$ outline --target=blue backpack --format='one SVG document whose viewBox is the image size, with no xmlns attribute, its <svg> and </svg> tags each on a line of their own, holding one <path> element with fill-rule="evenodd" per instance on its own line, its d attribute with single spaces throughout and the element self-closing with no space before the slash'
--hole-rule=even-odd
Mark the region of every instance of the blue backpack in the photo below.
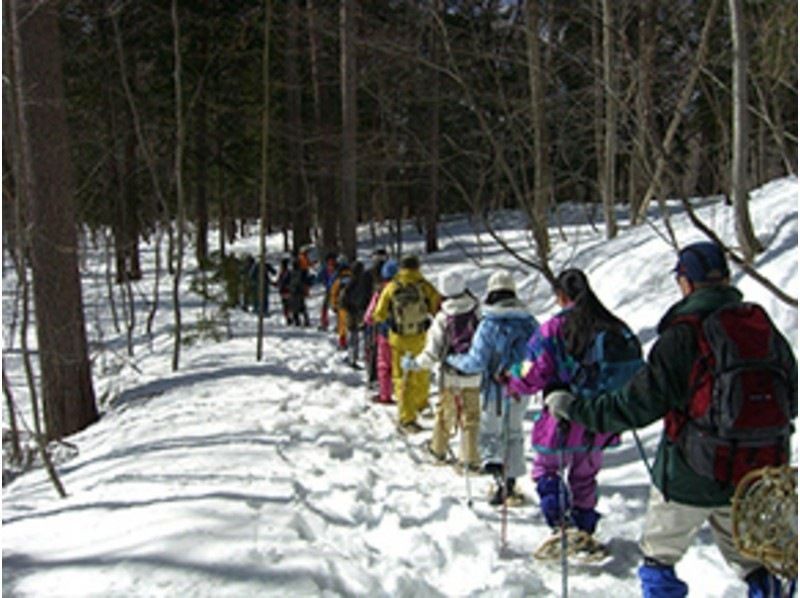
<svg viewBox="0 0 800 598">
<path fill-rule="evenodd" d="M 624 331 L 610 330 L 602 330 L 596 334 L 578 362 L 578 367 L 571 383 L 571 391 L 576 397 L 592 399 L 604 393 L 619 390 L 635 375 L 644 364 L 641 347 L 636 336 L 627 327 Z"/>
</svg>

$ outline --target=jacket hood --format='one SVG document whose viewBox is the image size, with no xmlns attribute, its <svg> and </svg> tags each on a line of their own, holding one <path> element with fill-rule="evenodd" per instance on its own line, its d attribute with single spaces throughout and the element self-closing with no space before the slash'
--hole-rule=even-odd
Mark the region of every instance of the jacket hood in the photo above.
<svg viewBox="0 0 800 598">
<path fill-rule="evenodd" d="M 702 317 L 709 314 L 724 305 L 740 302 L 743 297 L 742 293 L 734 287 L 725 285 L 726 286 L 715 286 L 698 289 L 671 306 L 659 323 L 658 330 L 660 335 L 671 323 L 678 316 L 690 314 L 697 314 Z"/>
<path fill-rule="evenodd" d="M 531 318 L 532 314 L 528 310 L 526 306 L 517 298 L 511 298 L 502 300 L 492 305 L 483 304 L 482 309 L 482 313 L 485 318 L 490 319 L 514 319 Z"/>
<path fill-rule="evenodd" d="M 401 268 L 398 272 L 394 278 L 397 282 L 404 284 L 413 283 L 419 282 L 425 279 L 419 269 L 415 269 Z"/>
<path fill-rule="evenodd" d="M 467 312 L 479 305 L 479 302 L 476 298 L 465 292 L 458 296 L 446 299 L 441 303 L 441 311 L 447 315 L 455 315 Z"/>
</svg>

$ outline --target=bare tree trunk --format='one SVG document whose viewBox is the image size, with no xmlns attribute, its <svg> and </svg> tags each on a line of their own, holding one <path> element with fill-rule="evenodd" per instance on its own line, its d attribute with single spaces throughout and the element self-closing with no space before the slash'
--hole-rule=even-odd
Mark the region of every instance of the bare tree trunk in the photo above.
<svg viewBox="0 0 800 598">
<path fill-rule="evenodd" d="M 744 259 L 748 264 L 752 263 L 755 255 L 763 250 L 754 233 L 748 206 L 748 188 L 749 128 L 747 76 L 748 51 L 746 37 L 742 0 L 729 0 L 733 60 L 732 69 L 733 73 L 732 92 L 733 101 L 732 118 L 733 141 L 731 171 L 731 196 L 735 210 L 737 239 L 741 247 Z"/>
<path fill-rule="evenodd" d="M 180 48 L 180 23 L 178 13 L 177 0 L 172 0 L 171 15 L 173 30 L 174 69 L 173 74 L 174 82 L 176 130 L 175 170 L 176 190 L 176 226 L 177 230 L 175 271 L 173 281 L 172 295 L 174 311 L 174 341 L 172 361 L 172 370 L 176 372 L 179 368 L 181 339 L 182 331 L 180 297 L 180 285 L 183 262 L 183 246 L 185 215 L 185 203 L 183 181 L 183 161 L 185 130 L 183 111 L 182 72 Z"/>
<path fill-rule="evenodd" d="M 708 47 L 710 34 L 719 4 L 719 0 L 711 0 L 701 33 L 692 69 L 684 86 L 661 144 L 660 150 L 656 159 L 655 169 L 650 179 L 650 183 L 634 220 L 633 225 L 643 220 L 650 202 L 658 192 L 662 177 L 667 166 L 667 159 L 670 153 L 673 141 L 693 93 L 694 88 L 705 60 Z"/>
<path fill-rule="evenodd" d="M 8 412 L 8 420 L 10 428 L 12 449 L 12 458 L 18 464 L 22 464 L 22 453 L 19 438 L 19 431 L 17 421 L 17 416 L 14 401 L 9 382 L 6 375 L 7 370 L 3 362 L 2 369 L 2 388 L 6 401 L 6 408 Z"/>
<path fill-rule="evenodd" d="M 606 238 L 611 239 L 617 236 L 617 225 L 615 213 L 616 185 L 617 118 L 617 91 L 614 58 L 614 40 L 615 28 L 612 0 L 602 0 L 603 14 L 603 74 L 605 97 L 605 103 L 604 158 L 601 181 L 602 194 L 606 227 Z"/>
<path fill-rule="evenodd" d="M 542 73 L 541 45 L 539 36 L 540 24 L 539 1 L 526 1 L 527 19 L 526 35 L 528 76 L 530 95 L 533 136 L 534 168 L 533 193 L 533 217 L 531 225 L 540 261 L 546 263 L 550 250 L 548 227 L 548 209 L 550 201 L 550 170 L 548 138 L 544 116 L 544 80 Z"/>
<path fill-rule="evenodd" d="M 320 46 L 320 36 L 317 28 L 316 11 L 314 0 L 307 0 L 307 17 L 309 40 L 309 50 L 314 111 L 314 120 L 317 139 L 315 161 L 316 173 L 315 188 L 318 205 L 318 216 L 321 228 L 321 256 L 334 251 L 338 251 L 339 245 L 337 234 L 338 203 L 334 178 L 336 151 L 331 148 L 332 127 L 328 126 L 330 111 L 323 111 L 323 105 L 329 105 L 329 94 L 322 89 L 322 58 L 325 54 Z"/>
<path fill-rule="evenodd" d="M 303 163 L 304 155 L 302 142 L 303 130 L 302 123 L 301 84 L 298 72 L 298 42 L 300 15 L 299 0 L 289 0 L 283 3 L 288 13 L 287 40 L 285 51 L 285 61 L 287 85 L 288 139 L 289 162 L 288 169 L 288 208 L 293 233 L 292 244 L 294 250 L 299 251 L 302 246 L 309 243 L 310 210 L 308 204 L 308 195 L 305 191 L 302 174 L 304 172 Z"/>
<path fill-rule="evenodd" d="M 259 234 L 258 296 L 258 323 L 256 360 L 261 361 L 263 353 L 264 319 L 263 305 L 267 290 L 265 283 L 266 269 L 266 234 L 268 203 L 268 171 L 270 88 L 269 69 L 270 54 L 269 49 L 272 14 L 271 0 L 264 0 L 264 9 L 262 71 L 262 78 L 263 94 L 261 114 L 261 172 Z"/>
<path fill-rule="evenodd" d="M 439 212 L 440 172 L 440 100 L 441 84 L 439 70 L 434 70 L 430 73 L 433 79 L 431 86 L 430 141 L 431 158 L 430 169 L 430 191 L 429 200 L 424 210 L 425 224 L 425 253 L 432 253 L 438 251 L 437 225 Z M 439 44 L 437 40 L 435 18 L 429 33 L 432 60 L 436 65 L 441 62 Z M 432 8 L 438 16 L 442 11 L 442 0 L 435 0 Z"/>
<path fill-rule="evenodd" d="M 78 265 L 75 207 L 72 195 L 72 177 L 63 85 L 57 2 L 12 1 L 12 28 L 20 166 L 21 188 L 29 209 L 30 237 L 30 254 L 33 276 L 43 403 L 48 438 L 62 438 L 83 429 L 98 419 L 87 344 Z"/>
<path fill-rule="evenodd" d="M 340 235 L 342 243 L 342 250 L 349 259 L 355 259 L 357 254 L 357 189 L 356 134 L 357 129 L 356 98 L 357 83 L 355 45 L 355 20 L 356 0 L 341 0 L 340 11 L 341 67 L 342 125 L 342 200 L 340 224 Z"/>
<path fill-rule="evenodd" d="M 637 87 L 635 99 L 636 129 L 632 159 L 630 194 L 630 213 L 633 220 L 638 212 L 642 197 L 646 189 L 648 175 L 652 170 L 650 146 L 655 136 L 655 124 L 652 117 L 652 109 L 653 103 L 652 90 L 654 74 L 655 36 L 655 0 L 643 0 L 639 3 L 638 30 L 638 64 Z"/>
<path fill-rule="evenodd" d="M 199 268 L 206 269 L 208 261 L 208 206 L 207 189 L 208 185 L 207 162 L 208 129 L 207 122 L 207 103 L 203 93 L 197 99 L 197 103 L 195 111 L 195 159 L 197 167 L 195 175 L 196 179 L 194 206 L 194 213 L 196 229 L 196 243 L 195 254 L 197 262 Z M 200 40 L 202 60 L 205 64 L 208 60 L 207 38 L 203 35 Z"/>
</svg>

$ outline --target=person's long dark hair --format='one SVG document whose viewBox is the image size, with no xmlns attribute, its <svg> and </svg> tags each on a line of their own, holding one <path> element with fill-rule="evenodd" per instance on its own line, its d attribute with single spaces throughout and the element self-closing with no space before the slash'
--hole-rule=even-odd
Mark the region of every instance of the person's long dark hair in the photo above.
<svg viewBox="0 0 800 598">
<path fill-rule="evenodd" d="M 602 330 L 616 330 L 622 332 L 625 328 L 625 324 L 608 310 L 600 301 L 591 288 L 584 272 L 573 268 L 564 271 L 558 276 L 553 290 L 562 292 L 575 304 L 565 313 L 564 334 L 567 352 L 572 356 L 579 357 L 584 353 L 595 334 Z"/>
</svg>

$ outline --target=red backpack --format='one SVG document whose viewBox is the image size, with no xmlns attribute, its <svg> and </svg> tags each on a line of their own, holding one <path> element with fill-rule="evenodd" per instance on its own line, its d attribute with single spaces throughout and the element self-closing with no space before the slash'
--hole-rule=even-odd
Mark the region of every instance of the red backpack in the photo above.
<svg viewBox="0 0 800 598">
<path fill-rule="evenodd" d="M 689 385 L 691 396 L 686 411 L 671 411 L 664 420 L 667 437 L 678 445 L 691 468 L 699 474 L 725 484 L 736 484 L 749 471 L 765 466 L 782 464 L 788 461 L 788 439 L 792 432 L 791 418 L 797 415 L 797 387 L 790 378 L 793 371 L 794 356 L 787 342 L 777 330 L 761 306 L 750 303 L 739 303 L 722 307 L 704 318 L 694 315 L 678 316 L 672 324 L 686 323 L 694 329 L 698 347 L 698 355 L 692 367 Z"/>
</svg>

